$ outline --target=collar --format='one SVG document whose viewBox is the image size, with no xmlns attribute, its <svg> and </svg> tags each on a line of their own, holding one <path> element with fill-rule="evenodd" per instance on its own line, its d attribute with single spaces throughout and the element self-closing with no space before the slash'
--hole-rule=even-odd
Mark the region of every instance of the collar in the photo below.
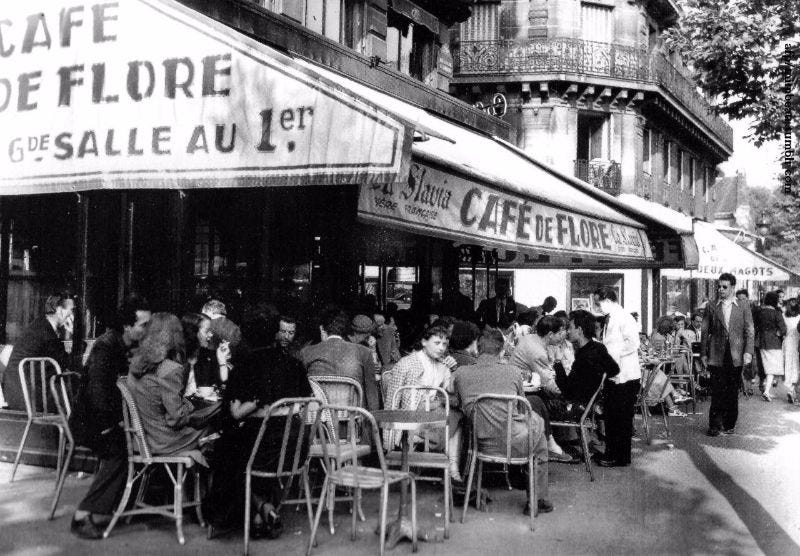
<svg viewBox="0 0 800 556">
<path fill-rule="evenodd" d="M 732 304 L 737 306 L 738 308 L 738 301 L 736 297 L 735 296 L 729 299 L 731 300 Z M 718 299 L 717 304 L 718 306 L 726 302 L 726 300 L 720 299 Z"/>
<path fill-rule="evenodd" d="M 326 341 L 329 340 L 335 339 L 344 340 L 342 336 L 336 335 L 329 335 Z"/>
<path fill-rule="evenodd" d="M 484 354 L 480 354 L 477 359 L 477 363 L 501 363 L 501 358 L 496 355 Z"/>
</svg>

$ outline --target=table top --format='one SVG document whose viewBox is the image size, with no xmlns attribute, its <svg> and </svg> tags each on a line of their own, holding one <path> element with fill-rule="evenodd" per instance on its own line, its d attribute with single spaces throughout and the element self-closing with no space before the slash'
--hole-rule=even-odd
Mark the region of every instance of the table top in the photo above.
<svg viewBox="0 0 800 556">
<path fill-rule="evenodd" d="M 445 412 L 441 411 L 407 410 L 378 410 L 371 412 L 378 423 L 385 428 L 400 430 L 417 430 L 424 427 L 435 426 L 444 426 L 446 422 Z"/>
</svg>

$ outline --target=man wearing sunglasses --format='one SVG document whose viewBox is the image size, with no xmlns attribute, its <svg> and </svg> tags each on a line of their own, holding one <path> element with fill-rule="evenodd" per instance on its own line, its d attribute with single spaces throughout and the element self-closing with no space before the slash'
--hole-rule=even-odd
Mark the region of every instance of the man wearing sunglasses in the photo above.
<svg viewBox="0 0 800 556">
<path fill-rule="evenodd" d="M 741 383 L 742 367 L 751 363 L 754 350 L 754 327 L 749 301 L 737 300 L 734 294 L 736 278 L 728 273 L 723 273 L 718 280 L 718 299 L 707 307 L 702 324 L 701 337 L 701 360 L 711 373 L 711 406 L 709 414 L 709 423 L 708 436 L 718 436 L 722 433 L 733 434 L 738 416 L 738 390 Z"/>
</svg>

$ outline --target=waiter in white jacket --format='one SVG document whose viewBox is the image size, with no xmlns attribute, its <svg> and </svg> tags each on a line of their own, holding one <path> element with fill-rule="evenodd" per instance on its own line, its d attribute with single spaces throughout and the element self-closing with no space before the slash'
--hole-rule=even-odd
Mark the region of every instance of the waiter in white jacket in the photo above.
<svg viewBox="0 0 800 556">
<path fill-rule="evenodd" d="M 623 467 L 631 464 L 631 448 L 635 402 L 640 388 L 641 371 L 638 354 L 639 344 L 639 326 L 633 317 L 619 304 L 616 291 L 609 287 L 602 287 L 595 292 L 602 313 L 608 316 L 603 336 L 603 342 L 608 352 L 619 366 L 620 372 L 607 383 L 604 409 L 606 421 L 606 447 L 605 454 L 597 459 L 598 465 L 606 467 Z"/>
</svg>

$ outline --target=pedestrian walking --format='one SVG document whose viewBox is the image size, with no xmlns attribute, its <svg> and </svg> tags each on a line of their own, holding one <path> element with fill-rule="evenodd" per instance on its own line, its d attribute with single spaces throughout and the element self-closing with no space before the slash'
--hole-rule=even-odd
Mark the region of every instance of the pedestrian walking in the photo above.
<svg viewBox="0 0 800 556">
<path fill-rule="evenodd" d="M 763 399 L 768 402 L 772 401 L 771 392 L 774 377 L 784 377 L 784 364 L 783 341 L 787 331 L 787 327 L 779 307 L 779 298 L 777 292 L 769 292 L 765 295 L 762 307 L 758 314 L 758 322 L 760 351 L 765 377 L 763 385 Z"/>
<path fill-rule="evenodd" d="M 734 290 L 736 279 L 732 274 L 724 273 L 718 279 L 718 299 L 707 306 L 704 316 L 701 334 L 701 357 L 704 366 L 709 369 L 711 376 L 711 406 L 709 414 L 708 436 L 719 436 L 722 432 L 733 435 L 738 417 L 738 392 L 742 379 L 742 367 L 751 363 L 754 347 L 754 330 L 751 310 L 748 302 L 735 299 Z"/>
<path fill-rule="evenodd" d="M 787 331 L 783 341 L 784 371 L 784 382 L 788 390 L 787 396 L 788 402 L 792 404 L 796 402 L 796 390 L 798 379 L 800 375 L 800 299 L 796 298 L 792 298 L 786 302 L 786 310 L 784 318 Z"/>
</svg>

